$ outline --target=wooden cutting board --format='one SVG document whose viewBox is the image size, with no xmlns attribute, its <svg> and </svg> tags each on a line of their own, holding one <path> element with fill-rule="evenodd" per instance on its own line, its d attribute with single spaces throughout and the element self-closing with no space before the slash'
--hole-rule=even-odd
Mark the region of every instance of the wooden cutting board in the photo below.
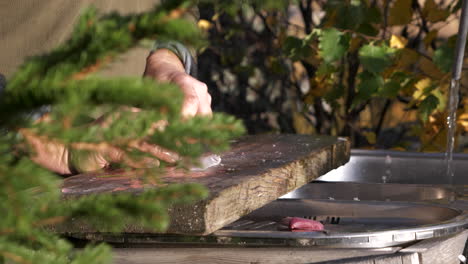
<svg viewBox="0 0 468 264">
<path fill-rule="evenodd" d="M 174 207 L 170 209 L 171 223 L 167 233 L 190 234 L 209 234 L 232 222 L 258 208 L 340 166 L 349 161 L 350 145 L 348 139 L 326 136 L 286 135 L 257 135 L 244 137 L 233 143 L 231 150 L 221 154 L 222 161 L 220 165 L 204 171 L 195 171 L 187 172 L 168 170 L 161 178 L 168 182 L 195 182 L 205 185 L 211 193 L 208 198 L 195 204 Z M 144 187 L 139 180 L 130 175 L 116 172 L 107 174 L 104 178 L 102 173 L 77 175 L 64 180 L 62 191 L 65 198 L 75 195 L 83 195 L 91 193 L 128 191 L 139 191 Z M 68 226 L 66 232 L 93 232 L 102 230 L 90 230 L 85 226 L 77 226 L 72 224 Z M 125 231 L 131 233 L 149 233 L 138 226 L 129 225 Z"/>
</svg>

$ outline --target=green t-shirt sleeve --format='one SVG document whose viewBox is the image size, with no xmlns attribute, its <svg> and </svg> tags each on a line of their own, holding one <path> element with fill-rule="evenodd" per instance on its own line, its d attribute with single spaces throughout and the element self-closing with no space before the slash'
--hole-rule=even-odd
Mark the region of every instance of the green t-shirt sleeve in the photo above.
<svg viewBox="0 0 468 264">
<path fill-rule="evenodd" d="M 197 70 L 195 61 L 192 55 L 186 46 L 176 41 L 156 41 L 153 47 L 152 52 L 159 49 L 167 49 L 173 52 L 180 59 L 184 66 L 185 70 L 186 73 L 192 76 L 196 77 L 197 75 Z"/>
</svg>

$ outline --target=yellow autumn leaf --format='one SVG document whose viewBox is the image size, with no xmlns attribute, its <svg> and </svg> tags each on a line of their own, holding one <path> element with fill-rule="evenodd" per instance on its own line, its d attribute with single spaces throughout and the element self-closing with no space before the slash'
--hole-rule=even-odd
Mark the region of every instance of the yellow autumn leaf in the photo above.
<svg viewBox="0 0 468 264">
<path fill-rule="evenodd" d="M 210 21 L 204 19 L 200 19 L 197 24 L 200 29 L 205 31 L 209 30 L 212 26 L 211 22 L 208 22 Z"/>
<path fill-rule="evenodd" d="M 313 134 L 315 133 L 315 129 L 312 125 L 301 113 L 297 112 L 293 112 L 293 124 L 294 128 L 298 134 Z"/>
<path fill-rule="evenodd" d="M 414 92 L 412 97 L 417 100 L 422 100 L 426 97 L 424 94 L 425 89 L 427 89 L 431 84 L 431 79 L 428 78 L 424 78 L 416 83 L 415 86 L 416 90 Z"/>
<path fill-rule="evenodd" d="M 373 132 L 363 132 L 364 137 L 365 137 L 369 144 L 376 144 L 377 138 L 375 133 Z"/>
<path fill-rule="evenodd" d="M 401 36 L 397 36 L 392 34 L 390 41 L 390 47 L 392 48 L 399 49 L 403 49 L 406 45 L 408 41 L 407 39 Z"/>
<path fill-rule="evenodd" d="M 445 150 L 446 144 L 446 131 L 445 127 L 446 121 L 446 117 L 443 112 L 435 111 L 429 118 L 429 122 L 425 123 L 422 133 L 419 135 L 421 141 L 423 145 L 420 151 L 428 151 L 426 152 L 435 151 L 439 152 Z"/>
<path fill-rule="evenodd" d="M 412 16 L 412 10 L 411 6 L 412 4 L 412 0 L 396 0 L 392 7 L 390 8 L 389 15 L 389 25 L 401 25 L 408 24 L 411 22 Z"/>
<path fill-rule="evenodd" d="M 448 84 L 445 83 L 445 84 L 440 85 L 440 86 L 432 91 L 431 94 L 435 96 L 439 101 L 439 103 L 437 107 L 437 110 L 442 111 L 444 111 L 446 107 L 447 103 L 447 95 L 443 92 L 448 90 Z"/>
<path fill-rule="evenodd" d="M 211 20 L 214 21 L 218 20 L 220 16 L 220 13 L 216 13 L 212 16 Z"/>
<path fill-rule="evenodd" d="M 463 98 L 462 101 L 461 105 L 463 105 L 463 111 L 468 113 L 468 98 Z"/>
<path fill-rule="evenodd" d="M 458 119 L 457 117 L 457 122 L 459 125 L 459 126 L 463 127 L 464 131 L 467 132 L 468 132 L 468 113 L 464 113 L 460 115 Z"/>
</svg>

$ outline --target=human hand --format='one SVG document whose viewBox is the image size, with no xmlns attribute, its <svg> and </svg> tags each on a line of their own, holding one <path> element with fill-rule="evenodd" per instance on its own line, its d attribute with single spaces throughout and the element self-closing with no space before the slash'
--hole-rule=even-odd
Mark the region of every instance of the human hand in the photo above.
<svg viewBox="0 0 468 264">
<path fill-rule="evenodd" d="M 39 136 L 26 129 L 19 130 L 25 138 L 28 144 L 32 147 L 33 153 L 32 160 L 42 166 L 48 169 L 61 174 L 71 174 L 75 172 L 86 172 L 98 170 L 106 167 L 113 163 L 124 163 L 129 166 L 135 168 L 145 168 L 159 166 L 159 159 L 169 163 L 174 163 L 179 160 L 179 156 L 175 153 L 156 145 L 147 143 L 143 140 L 136 140 L 128 142 L 126 148 L 139 150 L 150 155 L 137 161 L 131 159 L 125 155 L 126 152 L 122 149 L 105 143 L 97 144 L 75 143 L 68 147 L 56 141 Z M 152 53 L 147 59 L 147 63 L 145 71 L 145 75 L 160 81 L 165 81 L 173 83 L 179 86 L 184 94 L 184 99 L 181 111 L 182 117 L 191 117 L 197 115 L 212 115 L 211 98 L 206 85 L 186 73 L 184 67 L 178 57 L 170 51 L 165 49 L 161 49 Z M 105 122 L 99 125 L 105 125 Z"/>
<path fill-rule="evenodd" d="M 165 49 L 159 49 L 152 53 L 148 56 L 144 75 L 156 79 L 154 80 L 173 83 L 179 86 L 184 94 L 184 99 L 181 111 L 182 117 L 191 117 L 197 115 L 205 115 L 210 116 L 212 115 L 211 102 L 211 98 L 206 84 L 194 78 L 185 72 L 184 66 L 180 60 L 172 51 Z"/>
<path fill-rule="evenodd" d="M 175 153 L 153 144 L 150 144 L 142 140 L 129 141 L 126 147 L 129 149 L 134 149 L 149 155 L 137 160 L 131 158 L 126 155 L 124 150 L 118 147 L 105 143 L 91 144 L 93 143 L 74 143 L 67 147 L 61 143 L 36 134 L 27 129 L 21 129 L 20 132 L 24 137 L 31 148 L 33 153 L 30 159 L 42 167 L 63 175 L 94 171 L 108 167 L 111 163 L 122 163 L 132 168 L 150 168 L 159 166 L 159 160 L 170 163 L 174 163 L 179 160 L 179 156 Z"/>
<path fill-rule="evenodd" d="M 192 117 L 196 115 L 210 116 L 212 115 L 211 102 L 211 96 L 208 92 L 207 84 L 201 82 L 189 75 L 184 72 L 184 73 L 177 72 L 171 76 L 170 81 L 175 84 L 179 86 L 184 94 L 184 100 L 182 105 L 181 114 L 184 117 Z"/>
<path fill-rule="evenodd" d="M 119 146 L 115 146 L 105 142 L 99 143 L 88 143 L 78 142 L 70 144 L 66 146 L 61 142 L 39 135 L 28 129 L 19 129 L 19 132 L 24 138 L 31 151 L 31 160 L 43 167 L 54 172 L 65 175 L 70 174 L 94 171 L 108 167 L 112 164 L 121 163 L 133 168 L 150 168 L 159 166 L 160 160 L 169 163 L 176 163 L 180 158 L 178 154 L 154 144 L 150 144 L 143 139 L 127 141 Z M 89 125 L 94 126 L 98 126 L 104 128 L 109 125 L 120 116 L 120 110 L 103 116 Z M 154 123 L 148 132 L 148 136 L 152 134 L 157 130 L 163 130 L 168 123 L 163 120 Z M 138 159 L 130 158 L 126 153 L 132 150 L 137 150 L 148 155 Z M 136 108 L 122 107 L 121 111 L 129 111 L 137 114 L 141 110 Z M 50 122 L 47 114 L 36 122 Z"/>
</svg>

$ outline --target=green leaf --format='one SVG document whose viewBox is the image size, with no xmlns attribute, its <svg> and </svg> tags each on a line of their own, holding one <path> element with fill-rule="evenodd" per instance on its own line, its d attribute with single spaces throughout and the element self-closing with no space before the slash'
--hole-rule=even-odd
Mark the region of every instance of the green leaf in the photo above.
<svg viewBox="0 0 468 264">
<path fill-rule="evenodd" d="M 360 25 L 356 27 L 356 31 L 365 35 L 372 36 L 377 36 L 379 32 L 379 30 L 377 27 L 378 24 L 382 23 L 382 17 L 380 11 L 377 7 L 368 7 L 370 8 L 366 8 L 364 15 L 363 13 L 364 19 L 364 20 Z"/>
<path fill-rule="evenodd" d="M 288 36 L 284 41 L 283 46 L 283 50 L 288 57 L 295 61 L 295 60 L 299 60 L 307 57 L 311 55 L 312 54 L 312 50 L 309 45 L 308 41 L 304 41 L 296 37 L 290 36 Z"/>
<path fill-rule="evenodd" d="M 345 87 L 342 85 L 341 84 L 334 86 L 332 90 L 331 88 L 331 91 L 324 95 L 324 99 L 330 104 L 331 104 L 332 108 L 335 109 L 339 107 L 339 105 L 337 101 L 340 97 L 341 99 L 345 93 L 344 92 Z"/>
<path fill-rule="evenodd" d="M 379 32 L 379 30 L 375 28 L 372 24 L 368 23 L 363 23 L 358 27 L 356 31 L 365 35 L 372 36 L 377 36 Z"/>
<path fill-rule="evenodd" d="M 391 75 L 391 76 L 389 80 L 387 80 L 381 90 L 379 90 L 379 95 L 383 97 L 391 99 L 396 97 L 400 91 L 401 90 L 403 90 L 411 79 L 410 78 L 407 73 L 401 72 L 396 72 Z"/>
<path fill-rule="evenodd" d="M 337 16 L 335 17 L 336 21 L 334 24 L 337 28 L 354 30 L 360 26 L 365 19 L 366 5 L 364 1 L 360 0 L 342 1 L 344 0 L 332 0 L 327 2 L 326 9 L 328 13 L 335 11 Z"/>
<path fill-rule="evenodd" d="M 382 16 L 380 11 L 379 8 L 374 6 L 375 7 L 370 7 L 366 10 L 365 21 L 367 23 L 369 23 L 378 24 L 382 22 Z"/>
<path fill-rule="evenodd" d="M 259 7 L 265 10 L 284 10 L 284 8 L 287 8 L 290 3 L 288 0 L 279 0 L 271 1 L 257 0 L 253 0 L 251 5 L 255 5 L 258 9 Z"/>
<path fill-rule="evenodd" d="M 446 96 L 442 93 L 441 89 L 437 89 L 433 91 L 432 94 L 433 95 L 439 100 L 439 103 L 436 110 L 443 111 L 446 109 L 447 100 L 448 100 L 447 96 Z"/>
<path fill-rule="evenodd" d="M 448 42 L 446 43 L 445 43 L 439 48 L 434 52 L 433 61 L 436 66 L 442 71 L 447 73 L 451 71 L 452 63 L 453 65 L 454 51 L 454 47 L 451 47 Z"/>
<path fill-rule="evenodd" d="M 425 122 L 429 119 L 428 118 L 432 112 L 436 109 L 439 103 L 439 99 L 435 96 L 431 94 L 432 95 L 427 96 L 420 104 L 419 107 L 419 111 L 421 119 Z"/>
<path fill-rule="evenodd" d="M 386 98 L 395 98 L 398 94 L 401 88 L 400 83 L 397 82 L 393 80 L 389 80 L 391 81 L 386 82 L 382 89 L 380 90 L 379 95 Z"/>
<path fill-rule="evenodd" d="M 377 92 L 384 84 L 383 78 L 379 75 L 372 74 L 371 72 L 365 71 L 361 73 L 360 73 L 358 77 L 360 81 L 358 88 L 357 94 L 353 102 L 353 106 L 354 106 L 367 100 L 377 93 Z"/>
<path fill-rule="evenodd" d="M 375 46 L 371 44 L 370 45 L 366 45 L 362 47 L 359 51 L 359 55 L 361 63 L 364 69 L 373 73 L 378 74 L 382 72 L 389 66 L 392 64 L 391 58 L 395 51 L 384 44 L 380 46 Z"/>
<path fill-rule="evenodd" d="M 324 76 L 332 73 L 337 71 L 337 67 L 331 64 L 327 63 L 321 63 L 317 70 L 316 75 L 319 76 Z"/>
<path fill-rule="evenodd" d="M 320 39 L 319 50 L 320 48 L 320 54 L 326 63 L 330 63 L 338 60 L 343 57 L 347 50 L 349 46 L 349 36 L 333 28 L 323 30 Z"/>
</svg>

